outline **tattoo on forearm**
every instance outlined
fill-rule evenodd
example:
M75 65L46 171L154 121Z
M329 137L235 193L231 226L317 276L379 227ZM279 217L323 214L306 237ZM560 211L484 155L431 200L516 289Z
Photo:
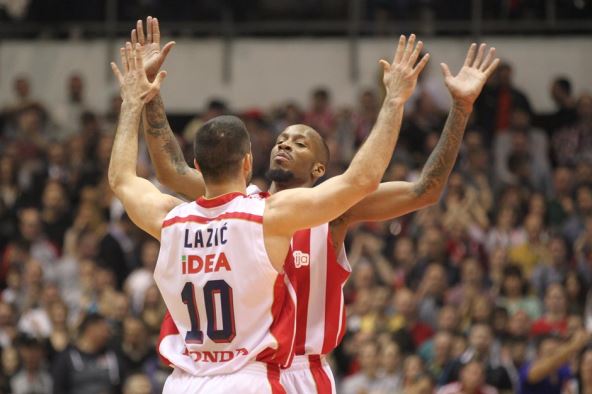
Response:
M146 134L160 140L162 150L166 155L178 174L182 175L186 173L187 169L187 165L180 147L172 131L168 122L161 97L158 95L153 100L146 104L145 108L146 114Z
M153 100L146 104L145 108L146 112L146 116L147 124L146 132L152 136L161 136L166 133L170 131L172 133L169 126L161 97L158 94Z
M430 155L422 171L421 177L414 187L414 191L417 196L424 195L441 189L446 182L456 160L462 141L467 122L470 114L455 107L453 107L450 112L445 124L442 134L436 146Z

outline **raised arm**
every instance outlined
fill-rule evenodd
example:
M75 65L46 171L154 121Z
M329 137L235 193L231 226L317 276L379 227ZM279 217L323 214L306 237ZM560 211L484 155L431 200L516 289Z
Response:
M403 107L416 85L417 78L429 59L429 55L425 55L419 63L415 66L423 45L421 41L415 46L415 36L411 35L408 42L401 36L392 64L381 60L384 71L383 81L386 89L386 96L374 127L368 138L353 159L349 167L343 174L330 179L314 188L301 188L281 191L268 198L265 215L266 234L290 235L296 230L315 226L333 220L370 193L376 190L392 155L399 134L403 113Z
M167 73L161 71L151 84L147 79L143 68L142 57L132 47L131 43L127 43L125 49L121 48L121 54L123 66L123 75L114 62L111 66L121 86L122 104L119 121L112 151L108 174L109 183L116 197L120 199L132 221L139 227L159 240L162 223L167 213L182 201L162 193L151 183L146 179L138 177L136 172L138 149L138 129L144 104L154 97L158 92L160 85Z
M180 146L169 124L161 95L157 94L152 100L146 103L142 118L145 139L147 144L149 153L159 181L172 190L190 199L194 199L205 194L205 189L203 179L199 172L187 165ZM161 50L160 45L160 33L158 19L149 16L146 21L146 36L141 19L137 21L136 28L132 30L131 35L132 45L140 44L141 52L148 81L153 81L171 49L176 43L172 41L167 43Z
M439 140L423 168L419 179L414 182L383 182L376 191L357 204L344 214L340 221L346 224L361 221L375 221L391 219L436 203L444 189L457 157L465 130L475 102L487 80L499 63L499 59L495 58L495 48L491 48L485 57L486 46L482 43L477 52L477 44L472 44L469 49L463 66L456 76L451 75L447 64L441 63L444 79L453 101L450 111Z
M541 381L557 370L577 355L579 351L587 345L590 339L590 334L583 330L579 330L574 333L569 341L557 347L553 354L547 355L539 355L532 364L527 374L527 379L530 384L535 384Z

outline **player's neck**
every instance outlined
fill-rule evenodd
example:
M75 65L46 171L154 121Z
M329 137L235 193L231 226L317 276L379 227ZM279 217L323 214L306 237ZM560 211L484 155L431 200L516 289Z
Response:
M268 193L273 194L281 191L284 190L303 187L313 187L313 185L305 182L286 182L282 183L273 181L268 189Z
M205 185L206 187L205 198L210 199L226 194L236 192L246 194L246 188L245 184L244 179L235 180L216 184L209 183Z

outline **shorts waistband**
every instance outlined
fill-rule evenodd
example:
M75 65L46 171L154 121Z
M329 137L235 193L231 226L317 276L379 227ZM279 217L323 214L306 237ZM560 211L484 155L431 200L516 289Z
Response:
M253 361L248 363L239 369L235 371L222 374L215 374L211 375L205 374L196 375L176 366L174 369L177 374L189 375L194 376L205 377L222 376L232 374L240 374L257 375L268 376L269 372L273 373L276 371L275 373L279 373L279 366L272 364L268 364L263 362Z
M308 369L327 365L326 357L323 355L295 355L290 367L286 368L289 370L304 369Z

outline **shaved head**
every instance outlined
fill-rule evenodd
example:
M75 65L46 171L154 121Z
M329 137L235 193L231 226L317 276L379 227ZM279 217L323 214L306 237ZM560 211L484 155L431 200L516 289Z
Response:
M311 137L311 139L314 143L314 149L317 160L321 163L326 166L330 159L330 151L328 146L324 138L313 128L307 125L301 124L296 124L288 127L286 130L293 130L303 134Z

